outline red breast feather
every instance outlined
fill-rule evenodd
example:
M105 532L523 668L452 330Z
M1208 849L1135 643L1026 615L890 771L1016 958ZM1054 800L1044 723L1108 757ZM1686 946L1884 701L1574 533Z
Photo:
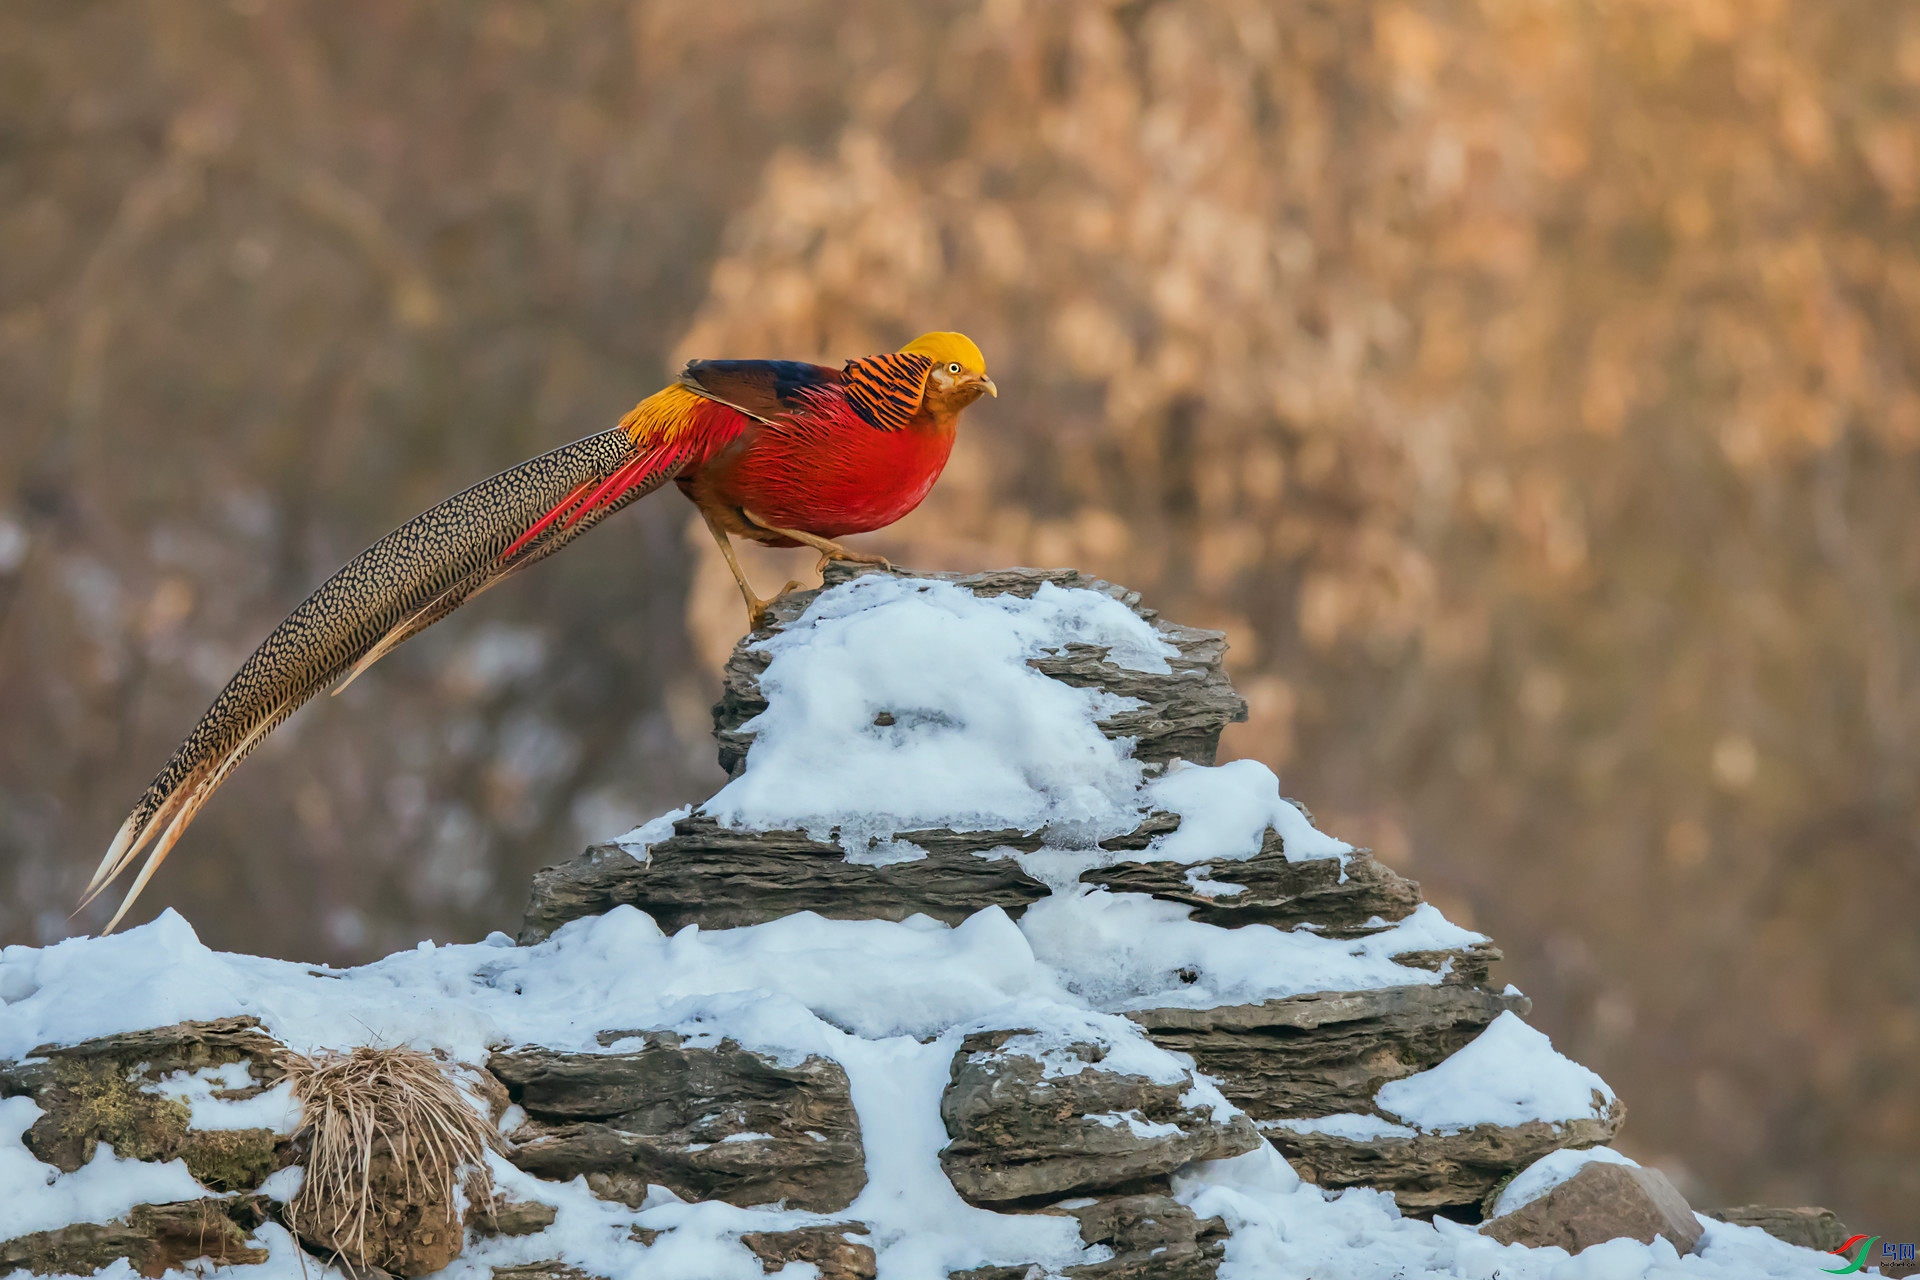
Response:
M713 459L709 473L718 496L771 524L833 538L888 526L913 510L925 497L947 463L955 437L953 424L917 421L895 429L879 429L858 413L839 388L822 388L805 393L803 407L777 421L753 424L743 435L739 447Z

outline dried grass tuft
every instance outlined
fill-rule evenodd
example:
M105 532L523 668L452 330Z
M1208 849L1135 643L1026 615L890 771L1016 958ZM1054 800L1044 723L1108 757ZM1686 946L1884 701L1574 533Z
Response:
M466 1175L469 1196L477 1193L491 1204L492 1182L484 1156L497 1142L496 1133L434 1056L409 1048L359 1047L347 1052L307 1056L289 1053L280 1057L303 1111L295 1141L306 1146L305 1183L287 1207L287 1225L299 1237L329 1246L338 1256L363 1266L383 1264L385 1226L401 1206L391 1203L395 1196L416 1211L443 1207L446 1222L457 1218L456 1184Z

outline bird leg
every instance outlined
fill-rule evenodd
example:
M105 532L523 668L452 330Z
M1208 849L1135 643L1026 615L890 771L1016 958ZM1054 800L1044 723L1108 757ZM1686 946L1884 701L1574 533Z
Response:
M799 530L783 528L762 519L750 511L742 509L741 514L756 526L811 547L820 553L820 559L816 566L816 571L823 569L828 562L837 560L878 566L889 569L894 567L886 557L853 551L832 540Z
M771 598L762 599L756 595L738 562L726 531L712 516L702 509L702 515L741 591L748 611L750 631L760 629L763 624L768 610L773 602L788 592L804 584L791 580Z

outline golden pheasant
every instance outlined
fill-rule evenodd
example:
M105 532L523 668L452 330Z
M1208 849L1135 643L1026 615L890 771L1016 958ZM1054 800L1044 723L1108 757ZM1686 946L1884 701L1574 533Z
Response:
M735 558L729 537L738 536L773 547L810 546L828 559L886 563L842 547L835 538L888 526L919 505L949 459L959 414L982 395L998 395L977 345L959 333L933 332L892 353L851 360L840 370L789 360L695 360L673 384L639 403L617 427L538 456L468 489L414 518L351 560L297 607L245 661L140 799L112 842L81 900L84 907L153 846L106 932L115 927L215 789L263 737L323 687L343 688L385 654L478 594L563 547L611 514L672 479L699 509L741 589L752 627L758 627L771 600L756 596Z

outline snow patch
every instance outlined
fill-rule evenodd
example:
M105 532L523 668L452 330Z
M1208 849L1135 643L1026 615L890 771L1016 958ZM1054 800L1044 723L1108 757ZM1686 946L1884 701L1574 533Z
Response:
M284 1079L253 1097L236 1099L216 1097L216 1093L250 1089L254 1084L245 1063L232 1063L217 1067L171 1073L155 1084L152 1092L184 1102L190 1110L189 1127L196 1130L268 1129L280 1136L291 1136L298 1126L299 1110L290 1080Z
M1090 890L1071 896L1059 892L1032 905L1018 923L1037 961L1053 970L1068 989L1107 1012L1162 1007L1204 1008L1227 1004L1249 1004L1313 992L1439 984L1443 974L1395 963L1394 955L1470 945L1485 937L1451 924L1435 909L1425 904L1400 922L1360 939L1331 939L1307 930L1283 931L1261 923L1230 929L1190 920L1188 906L1138 894Z
M107 1143L100 1143L92 1160L73 1173L64 1175L52 1166L41 1163L26 1147L22 1136L44 1113L30 1098L0 1098L0 1185L7 1193L0 1197L0 1241L79 1222L108 1222L123 1215L135 1205L201 1198L207 1194L187 1171L184 1162L177 1160L163 1164L123 1159Z
M1318 1134L1358 1142L1368 1142L1384 1138L1412 1138L1418 1131L1375 1115L1360 1113L1343 1113L1317 1118L1286 1118L1258 1122L1262 1130L1280 1130L1300 1134Z
M1793 1280L1813 1273L1832 1257L1784 1244L1759 1230L1701 1219L1706 1233L1697 1252L1682 1258L1664 1237L1647 1246L1626 1238L1590 1248L1571 1260L1563 1249L1502 1245L1472 1227L1437 1217L1430 1221L1402 1217L1390 1194L1359 1187L1332 1194L1302 1182L1270 1146L1233 1159L1189 1166L1174 1176L1175 1196L1202 1217L1221 1216L1231 1232L1218 1280L1267 1280L1280 1276L1317 1276L1356 1280L1663 1280Z
M692 804L659 815L625 833L611 842L639 861L647 862L649 847L673 836L675 823L692 813Z
M1345 857L1353 851L1352 846L1316 830L1299 809L1280 795L1277 776L1267 766L1255 760L1239 760L1212 767L1176 761L1165 774L1147 785L1146 794L1150 807L1175 812L1182 818L1177 830L1157 838L1143 856L1143 860L1198 861L1212 859L1243 860L1258 855L1269 827L1280 835L1287 861Z
M1607 1163L1636 1167L1637 1163L1608 1146L1583 1149L1563 1149L1549 1153L1516 1175L1500 1193L1489 1217L1498 1217L1515 1211L1545 1195L1590 1164Z
M1115 666L1163 673L1176 650L1127 607L1100 592L1043 585L1030 601L1007 595L979 597L949 582L866 575L820 594L796 622L758 644L771 658L759 682L770 707L746 725L755 735L743 772L702 807L724 825L755 829L801 829L817 840L836 837L849 852L899 857L890 844L900 832L935 828L1048 830L1055 844L1087 844L1137 827L1143 766L1096 727L1102 717L1138 704L1097 690L1074 688L1039 673L1028 662L1073 644L1102 645Z
M1611 1090L1597 1074L1554 1051L1549 1038L1507 1010L1494 1019L1475 1040L1432 1069L1383 1085L1374 1098L1377 1108L1408 1124L1429 1131L1454 1132L1480 1124L1515 1126L1534 1120L1556 1123L1597 1116L1615 1099Z

